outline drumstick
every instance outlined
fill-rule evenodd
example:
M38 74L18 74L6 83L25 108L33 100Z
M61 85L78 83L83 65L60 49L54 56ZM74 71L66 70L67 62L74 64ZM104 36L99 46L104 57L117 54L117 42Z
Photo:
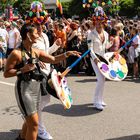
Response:
M61 77L64 77L76 64L84 57L91 51L90 49L88 50L76 60L76 61L66 68L66 69L61 75Z
M91 48L88 50L80 57L72 64L70 65L72 66L68 66L65 71L61 74L61 77L64 77L66 74L67 76L67 74L77 63L91 51L93 55L98 59L101 61L102 61L108 65L108 63L106 59L99 55L98 56L93 52L93 48L92 51Z
M91 50L90 49L88 50L81 56L72 64L70 65L72 66L68 66L65 71L61 74L59 75L61 79L62 78L66 76L64 75L68 75L67 74L79 61L88 54ZM50 87L54 89L51 77L48 81L48 82L50 86Z
M109 58L109 62L110 62L114 59L115 55L119 53L126 47L130 44L137 35L137 33L134 37L127 42L116 52L114 52L114 53L110 59Z

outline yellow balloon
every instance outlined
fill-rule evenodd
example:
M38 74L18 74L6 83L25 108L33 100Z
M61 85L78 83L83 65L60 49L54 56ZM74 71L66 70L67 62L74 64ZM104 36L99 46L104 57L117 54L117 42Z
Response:
M83 8L87 7L85 6L87 5L83 4Z
M102 6L105 6L105 2L102 2Z
M115 2L113 2L113 5L117 5L117 3Z
M92 3L93 0L88 0L89 3Z

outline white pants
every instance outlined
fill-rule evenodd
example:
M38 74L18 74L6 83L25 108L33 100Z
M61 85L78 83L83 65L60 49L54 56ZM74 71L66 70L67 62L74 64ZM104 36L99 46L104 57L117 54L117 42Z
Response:
M38 113L39 117L39 128L37 129L42 130L46 127L43 126L42 119L42 114L41 116L42 112L42 111L46 105L50 102L50 94L48 94L44 96L41 96L41 101L39 107Z
M134 63L135 53L135 48L132 46L129 47L128 55L128 59L129 63Z
M103 93L105 81L105 77L103 76L99 70L99 69L93 60L91 58L91 63L96 75L97 79L96 87L94 93L93 103L96 104L102 104L103 98Z
M138 57L140 52L140 48L139 47L135 49L132 45L131 47L130 45L128 53L128 57L129 63L134 63L134 58L137 58Z

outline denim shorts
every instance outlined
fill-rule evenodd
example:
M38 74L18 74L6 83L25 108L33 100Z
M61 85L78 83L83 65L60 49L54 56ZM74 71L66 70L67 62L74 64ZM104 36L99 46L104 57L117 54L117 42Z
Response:
M6 58L6 54L4 52L0 52L0 59L2 59Z

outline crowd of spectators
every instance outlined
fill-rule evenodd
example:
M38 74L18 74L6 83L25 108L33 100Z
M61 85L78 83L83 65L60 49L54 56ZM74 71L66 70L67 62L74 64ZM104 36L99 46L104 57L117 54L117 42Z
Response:
M43 32L47 34L50 43L50 47L53 44L56 39L61 38L62 42L63 42L61 46L57 52L54 55L67 51L72 50L81 51L79 52L83 53L88 49L87 42L87 37L89 34L94 28L93 21L92 23L92 18L88 17L87 19L83 19L82 21L69 18L67 19L64 18L52 20L49 16L48 21L45 25L42 25ZM128 65L129 73L127 73L135 78L139 78L140 70L138 69L140 64L140 20L124 19L118 18L120 19L113 19L113 18L108 20L105 30L109 33L109 37L113 44L109 50L106 51L116 51L135 35L137 34L137 37L122 51L122 55L124 56L126 60ZM21 19L16 20L18 21L5 21L1 20L0 23L0 71L2 71L3 70L6 59L12 50L20 46L21 38L20 34L20 30L25 21ZM81 72L86 74L87 75L94 75L94 72L91 66L90 60L90 56L88 55L69 72L72 74L77 74ZM65 61L59 64L53 66L58 70L63 71L74 62L77 58L78 57L71 56Z

